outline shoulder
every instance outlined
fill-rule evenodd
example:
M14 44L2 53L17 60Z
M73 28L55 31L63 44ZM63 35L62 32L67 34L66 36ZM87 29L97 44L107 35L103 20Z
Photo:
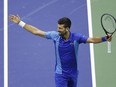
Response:
M59 35L57 31L47 31L49 32L45 32L45 35L47 39L54 39L58 37Z
M81 35L83 34L77 33L72 33L73 38L77 40L78 39L83 36Z
M82 34L78 33L74 33L73 36L74 34L74 39L80 43L86 43L86 42L88 38L88 37Z
M78 33L73 33L74 37L77 38L82 38L87 37L85 35Z
M58 35L58 32L56 31L50 31L46 32L46 36L47 35L49 34L50 35Z

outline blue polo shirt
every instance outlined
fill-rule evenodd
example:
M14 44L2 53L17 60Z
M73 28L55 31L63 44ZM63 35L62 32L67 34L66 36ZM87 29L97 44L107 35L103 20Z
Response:
M63 38L57 33L59 32L53 31L48 31L50 32L46 32L46 38L49 39L53 40L55 47L56 63L55 68L55 72L58 74L64 74L62 73L67 74L73 74L77 73L77 65L78 51L78 47L80 43L86 43L88 37L85 36L80 34L72 33L70 31L70 35L68 40L63 40Z

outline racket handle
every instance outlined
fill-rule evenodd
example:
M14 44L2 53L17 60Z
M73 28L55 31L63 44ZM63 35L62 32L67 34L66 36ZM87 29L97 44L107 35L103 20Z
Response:
M108 41L107 44L107 53L111 53L111 42Z

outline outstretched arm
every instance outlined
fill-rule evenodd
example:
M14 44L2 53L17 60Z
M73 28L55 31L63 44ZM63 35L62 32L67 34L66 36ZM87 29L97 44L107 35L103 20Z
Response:
M40 37L45 37L45 32L31 25L27 24L22 21L21 20L19 16L11 15L10 17L10 21L19 25L25 29L26 30L30 32L35 35L42 36Z
M107 36L103 37L97 37L89 38L87 39L87 43L100 43L106 41L111 41L112 37L110 36Z

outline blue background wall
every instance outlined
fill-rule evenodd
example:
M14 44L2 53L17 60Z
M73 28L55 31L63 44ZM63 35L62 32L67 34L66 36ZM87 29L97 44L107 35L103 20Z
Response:
M3 0L1 0L0 3L0 87L3 87L3 75L4 77L3 72L4 74L3 69L4 71L3 66L3 45L4 47L3 43L4 39L3 41L3 32L4 34L3 29L3 9L4 11L3 6Z
M55 55L54 54L54 46L52 41L41 38L37 36L35 36L24 30L20 27L14 24L12 24L9 20L9 73L9 87L55 87L54 76ZM9 13L8 15L13 14L17 15L18 14L22 19L24 21L41 29L45 31L56 30L57 30L57 20L62 17L65 16L69 17L72 21L72 25L71 30L73 32L81 33L89 37L88 32L87 13L87 9L86 0L28 0L30 1L24 0L7 0L9 1L9 5L8 9ZM81 46L80 44L79 55L78 64L79 70L78 87L92 87L91 74L90 56L89 49L89 45L87 44L82 44Z

